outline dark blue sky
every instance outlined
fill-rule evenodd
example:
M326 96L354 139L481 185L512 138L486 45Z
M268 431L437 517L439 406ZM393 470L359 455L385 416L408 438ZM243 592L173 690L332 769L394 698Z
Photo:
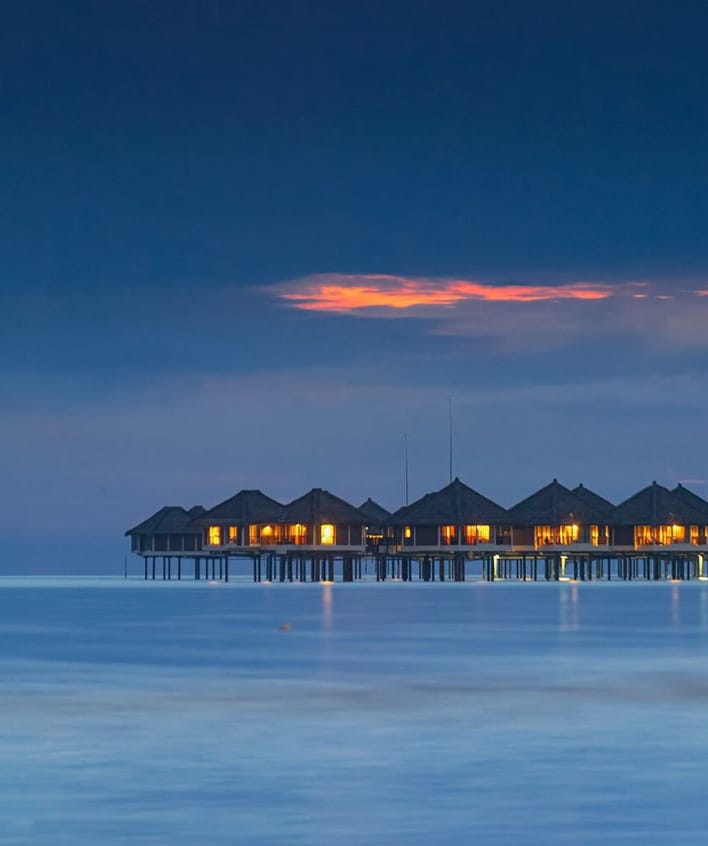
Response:
M409 433L413 497L447 480L447 397L455 398L456 470L467 482L508 506L555 476L569 484L584 482L617 501L648 482L693 479L695 491L707 495L703 420L708 412L708 214L708 115L706 104L708 8L701 2L209 2L73 2L12 4L2 18L0 297L0 469L9 495L0 522L7 549L21 549L42 515L43 532L63 569L86 569L97 546L122 561L122 531L163 504L212 504L242 487L257 487L285 501L318 484L358 503L370 495L392 508L402 503L401 440ZM24 558L37 567L45 548Z

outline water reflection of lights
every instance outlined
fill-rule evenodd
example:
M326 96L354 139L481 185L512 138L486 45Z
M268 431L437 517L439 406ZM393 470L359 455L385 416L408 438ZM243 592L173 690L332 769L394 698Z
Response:
M325 628L329 629L332 627L333 607L333 582L323 582L322 599L322 617Z
M570 590L564 589L559 592L560 612L560 617L559 622L561 631L575 631L580 629L579 600L579 590L577 580L564 579L564 581L572 583Z

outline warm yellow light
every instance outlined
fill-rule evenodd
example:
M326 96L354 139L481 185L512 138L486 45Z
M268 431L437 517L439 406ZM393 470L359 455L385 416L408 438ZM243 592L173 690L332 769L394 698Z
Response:
M684 542L686 535L686 531L685 526L674 524L671 527L671 536L673 541L677 541Z
M334 525L330 524L322 524L320 533L321 539L321 543L324 545L329 545L334 544L335 540L335 529Z
M464 530L465 532L465 540L468 545L479 543L487 543L490 541L491 533L491 527L488 525L466 525Z
M305 525L299 523L290 525L289 530L289 541L297 545L301 545L305 543L307 531Z
M441 537L444 544L452 544L456 539L457 530L455 525L445 525L441 527Z
M409 540L412 536L412 532L411 527L407 526L404 529L404 537Z
M208 545L221 545L222 531L220 526L208 526Z
M551 527L546 525L540 525L535 527L535 542L536 546L550 545L554 542L553 531Z
M566 524L558 527L557 534L557 543L564 545L572 544L577 541L579 533L579 526L576 524Z
M273 533L273 528L269 525L267 525L263 527L261 531L262 535L267 536L271 536Z
M229 543L238 543L238 526L228 526L228 539Z

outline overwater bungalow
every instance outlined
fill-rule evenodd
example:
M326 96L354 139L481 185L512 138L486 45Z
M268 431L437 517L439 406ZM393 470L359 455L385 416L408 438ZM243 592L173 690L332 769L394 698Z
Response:
M385 546L384 538L386 531L385 527L392 514L372 499L368 498L359 508L360 513L363 514L367 521L365 528L365 538L367 551L372 552L378 552L380 547Z
M367 518L353 505L321 488L313 488L309 492L286 505L282 509L278 526L281 536L281 546L317 549L327 552L344 551L363 552L365 539L364 534Z
M589 550L609 544L608 511L600 504L590 502L599 495L583 488L579 495L555 480L509 509L509 519L512 525L513 545L515 549L533 551Z
M333 580L338 568L344 582L362 578L362 564L373 559L377 581L388 578L435 580L465 580L470 568L480 567L483 579L603 579L707 579L708 537L708 502L680 484L672 491L654 482L617 506L580 484L571 491L555 480L508 510L456 480L391 514L370 498L359 509L319 487L285 505L256 490L244 490L211 508L166 506L127 532L133 552L144 559L144 579L156 578L156 561L161 559L163 579L171 579L174 560L177 580L181 578L185 559L194 559L194 578L228 579L231 559L251 559L254 581Z
M193 521L203 534L204 549L213 550L235 550L244 548L276 545L282 542L282 533L279 525L283 510L283 505L260 491L251 489L241 491L210 509Z
M413 503L396 511L387 522L394 532L396 544L404 551L435 552L442 548L451 551L482 551L486 548L497 550L501 547L511 545L510 523L505 509L455 478L453 482L438 491L425 495Z
M195 506L188 510L180 506L165 506L133 528L124 533L131 538L131 551L142 556L160 555L181 556L185 555L192 556L202 549L202 531L193 525L193 520L206 512L202 506Z
M676 551L689 550L698 546L705 546L708 538L706 530L708 503L701 505L701 498L681 486L679 490L672 491L654 482L617 506L610 515L612 530L612 547L618 550L640 550L649 551L669 547Z

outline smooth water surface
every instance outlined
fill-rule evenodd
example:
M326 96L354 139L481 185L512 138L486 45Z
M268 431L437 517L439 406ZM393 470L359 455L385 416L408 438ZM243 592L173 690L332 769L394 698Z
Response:
M174 844L324 845L571 844L705 844L708 821L705 797L708 753L708 585L690 584L263 584L155 583L83 580L4 580L0 580L0 844L43 846Z

